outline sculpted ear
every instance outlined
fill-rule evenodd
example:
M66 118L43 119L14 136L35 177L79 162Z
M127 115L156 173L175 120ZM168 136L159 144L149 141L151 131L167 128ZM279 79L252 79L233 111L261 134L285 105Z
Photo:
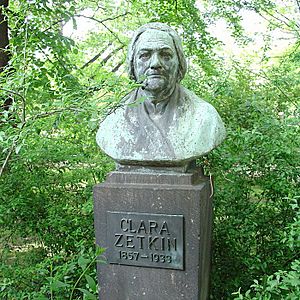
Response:
M182 79L182 73L180 67L178 67L177 76L177 83L179 83Z
M128 72L129 78L135 81L136 81L136 77L134 65L134 57L132 56L131 60L128 60Z
M132 74L131 76L134 81L137 82L137 77L136 73L135 69L136 71L135 64L135 60L133 55L132 59L131 68L131 74Z
M181 81L184 77L185 74L183 69L182 71L182 69L180 65L179 65L177 73L177 83L180 83Z

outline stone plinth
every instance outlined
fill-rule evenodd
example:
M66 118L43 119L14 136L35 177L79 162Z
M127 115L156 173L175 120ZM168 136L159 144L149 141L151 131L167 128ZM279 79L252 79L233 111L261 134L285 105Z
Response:
M210 196L210 183L207 177L203 176L199 170L195 170L189 173L168 173L151 171L139 172L111 172L104 183L94 186L94 205L96 240L99 246L107 248L105 255L109 263L98 265L98 277L100 288L100 300L177 300L181 299L190 300L207 300L208 292L211 256L210 256L212 221L212 200Z

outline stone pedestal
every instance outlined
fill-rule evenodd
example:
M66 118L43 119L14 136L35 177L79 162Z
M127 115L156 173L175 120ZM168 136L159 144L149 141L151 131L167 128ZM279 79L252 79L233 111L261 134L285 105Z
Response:
M94 187L94 205L96 242L99 246L107 248L105 255L109 263L98 265L98 276L101 300L191 300L206 300L208 296L209 280L211 259L210 255L212 222L212 200L210 196L210 183L207 177L203 176L199 170L195 169L188 173L183 173L156 171L133 172L118 171L110 173L106 181Z

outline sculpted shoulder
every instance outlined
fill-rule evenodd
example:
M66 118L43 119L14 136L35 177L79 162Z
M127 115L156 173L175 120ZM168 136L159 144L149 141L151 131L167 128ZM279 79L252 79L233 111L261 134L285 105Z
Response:
M124 148L126 149L127 147L132 141L134 133L128 126L137 123L137 117L133 114L128 114L128 105L133 102L135 91L133 91L127 95L120 101L119 106L112 110L104 119L100 124L96 137L97 143L103 151L113 158L122 156L124 152Z
M206 154L219 145L226 138L226 133L224 125L216 109L209 103L201 99L194 93L186 88L181 87L182 93L182 98L181 103L184 107L184 111L178 119L176 130L172 130L170 138L174 144L174 149L176 149L176 156L182 159L192 158L196 158Z

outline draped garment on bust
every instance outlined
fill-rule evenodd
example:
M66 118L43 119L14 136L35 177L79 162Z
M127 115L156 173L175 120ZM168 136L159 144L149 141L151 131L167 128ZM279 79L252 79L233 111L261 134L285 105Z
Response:
M204 155L219 145L225 137L225 129L222 121L218 113L213 106L199 98L192 92L180 85L177 85L169 100L160 103L161 107L159 112L152 111L154 107L141 98L139 89L133 91L121 101L121 107L117 108L114 112L108 115L100 125L97 135L97 142L101 149L116 161L122 164L134 164L157 165L161 164L178 165Z

